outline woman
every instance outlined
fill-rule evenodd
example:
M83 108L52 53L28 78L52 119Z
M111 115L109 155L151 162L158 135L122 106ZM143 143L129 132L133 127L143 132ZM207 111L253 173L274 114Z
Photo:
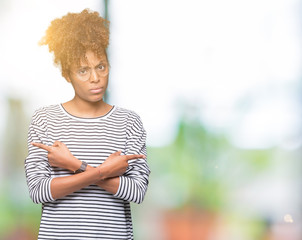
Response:
M36 203L42 203L42 214L38 239L133 239L130 202L142 203L146 192L150 171L146 161L146 133L139 117L135 112L107 104L103 99L108 83L109 66L106 51L109 40L108 22L100 17L98 13L85 10L80 13L69 13L65 16L52 22L40 44L49 46L49 51L54 53L54 61L61 69L63 77L72 85L75 94L73 99L62 104L53 105L41 108L35 111L29 128L28 141L29 154L25 161L26 176L31 198Z

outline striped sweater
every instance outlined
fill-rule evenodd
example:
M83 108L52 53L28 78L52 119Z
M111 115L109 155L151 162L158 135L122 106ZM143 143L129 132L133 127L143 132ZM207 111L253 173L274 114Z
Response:
M122 154L146 154L146 134L139 116L134 112L114 106L106 115L95 118L80 118L67 113L61 104L41 108L35 111L29 128L28 139L28 156L25 161L25 170L30 196L35 203L42 203L42 213L38 239L67 239L71 240L84 239L133 239L133 233L130 206L130 202L141 203L146 193L150 171L145 159L129 160L129 166L123 176L120 176L120 184L117 191L114 195L95 185L91 185L62 198L54 200L51 194L50 187L51 180L56 177L67 176L75 173L64 169L50 166L47 157L47 152L30 144L32 142L39 142L50 146L57 140L66 144L72 154L79 159L85 161L90 165L95 167L104 162L109 155L118 150L122 150Z

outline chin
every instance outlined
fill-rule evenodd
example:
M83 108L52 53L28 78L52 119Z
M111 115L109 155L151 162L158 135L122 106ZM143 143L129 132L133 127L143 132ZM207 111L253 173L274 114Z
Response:
M88 93L85 97L85 95L80 96L82 95L76 95L76 98L81 101L84 101L88 103L96 103L102 101L104 96L103 94L96 94L88 95Z
M93 98L90 98L88 101L93 103L103 101L103 94L102 96L98 96Z

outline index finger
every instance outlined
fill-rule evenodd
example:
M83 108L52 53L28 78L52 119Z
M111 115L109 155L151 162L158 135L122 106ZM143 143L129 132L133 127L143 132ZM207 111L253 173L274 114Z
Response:
M139 154L133 154L131 155L123 155L125 156L127 161L130 160L134 159L143 158L145 159L147 157L145 155Z
M37 143L33 142L31 143L32 145L45 150L49 152L51 150L51 146L45 145L41 143Z

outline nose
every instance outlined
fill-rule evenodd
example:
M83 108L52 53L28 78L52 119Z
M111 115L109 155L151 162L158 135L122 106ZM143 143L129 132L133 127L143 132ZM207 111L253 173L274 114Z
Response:
M93 82L98 82L100 80L98 75L95 69L91 69L90 76L90 81Z

